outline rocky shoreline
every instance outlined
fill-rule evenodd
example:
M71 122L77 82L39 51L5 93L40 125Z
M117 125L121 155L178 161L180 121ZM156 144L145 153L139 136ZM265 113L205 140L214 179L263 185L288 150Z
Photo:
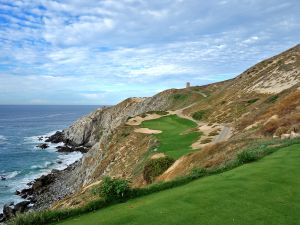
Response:
M15 204L13 202L9 202L4 205L2 214L0 212L0 223L4 222L12 218L18 213L23 213L29 211L41 210L49 207L52 203L61 199L65 197L70 194L70 190L66 190L66 188L60 188L52 184L57 183L63 183L64 178L81 162L77 161L62 170L58 170L54 169L48 174L40 177L27 184L29 187L22 190L16 190L15 194L19 196L25 200ZM57 144L61 143L64 145L56 146L57 152L64 153L79 152L83 153L87 153L90 148L83 146L77 146L67 139L64 138L63 132L59 131L49 137L45 137L45 143L42 143L36 146L42 150L47 148L50 146L46 143ZM55 186L56 191L53 192L53 186Z

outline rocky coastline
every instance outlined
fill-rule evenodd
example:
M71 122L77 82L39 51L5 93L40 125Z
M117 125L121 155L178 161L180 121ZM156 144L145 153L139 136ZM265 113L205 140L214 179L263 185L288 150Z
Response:
M23 213L29 211L39 210L47 208L55 201L59 200L65 197L70 194L70 190L64 192L65 188L58 189L55 191L56 195L48 195L48 193L53 193L52 186L54 182L62 183L66 176L78 165L79 161L76 161L63 170L59 170L53 169L48 175L43 175L27 184L29 187L21 190L16 190L15 194L19 196L24 200L19 202L16 204L13 202L9 202L4 205L2 214L0 212L0 224L14 217L18 213ZM45 139L45 143L41 143L36 147L43 150L49 147L48 143L55 144L63 144L56 147L57 152L64 153L70 153L76 151L83 153L87 153L90 148L88 147L75 145L67 139L64 138L63 132L59 131L49 137L41 137L40 140ZM63 162L58 162L59 164Z

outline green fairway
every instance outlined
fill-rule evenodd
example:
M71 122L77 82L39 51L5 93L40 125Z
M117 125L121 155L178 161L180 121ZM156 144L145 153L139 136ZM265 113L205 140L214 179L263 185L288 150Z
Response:
M200 137L201 133L195 131L189 132L189 129L196 128L197 124L192 121L187 119L181 118L175 115L170 115L172 116L167 116L159 118L154 120L144 121L141 126L147 128L155 130L160 130L163 132L155 135L158 139L160 143L158 150L159 152L163 152L171 157L176 159L183 155L188 153L192 151L191 145Z
M88 214L67 220L58 225L180 225L184 224L191 225L294 225L299 224L300 216L300 145L299 144L284 148L256 162L242 166L224 173L203 178L192 182L186 185L139 198Z

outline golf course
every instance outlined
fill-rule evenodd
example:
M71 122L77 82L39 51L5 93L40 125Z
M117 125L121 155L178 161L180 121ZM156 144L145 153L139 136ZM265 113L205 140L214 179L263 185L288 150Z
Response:
M299 224L300 218L300 145L296 144L288 147L282 148L274 153L258 161L244 165L227 172L202 178L182 186L138 198L97 211L68 219L56 225L154 225L162 224L177 225L187 224L192 225L255 225L290 225ZM172 141L164 145L164 136L159 136L162 142L162 146L160 150L169 153L168 148L171 145ZM144 124L150 127L154 121L151 121ZM160 130L164 130L163 123ZM168 116L162 119L169 120Z
M176 115L170 115L172 116L167 116L152 120L144 121L141 125L142 127L162 131L162 132L158 134L154 134L159 142L159 146L157 150L159 152L165 153L167 155L175 159L192 151L191 145L201 136L201 133L193 129L197 128L197 124L189 119L181 118Z

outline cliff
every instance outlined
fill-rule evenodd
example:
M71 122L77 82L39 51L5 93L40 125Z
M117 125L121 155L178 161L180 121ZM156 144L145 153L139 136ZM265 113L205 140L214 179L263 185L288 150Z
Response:
M134 127L125 124L131 118L152 111L180 111L181 115L190 118L196 112L202 111L204 116L202 124L206 125L213 124L230 126L234 132L232 136L227 142L205 148L192 154L182 157L164 174L157 179L160 180L172 179L177 176L187 174L193 167L211 167L218 166L234 157L241 148L247 145L247 140L253 138L271 138L281 126L288 132L293 128L300 126L300 118L291 115L299 115L300 96L298 96L300 84L300 47L299 45L279 55L266 60L247 70L235 79L199 87L191 87L179 90L173 89L162 92L150 98L130 98L114 106L102 108L78 120L71 126L63 131L63 137L65 141L75 146L85 146L91 148L82 159L66 171L58 172L56 179L48 186L45 192L36 194L36 208L46 208L54 202L70 196L67 200L58 202L55 207L72 206L77 206L76 200L87 189L100 181L102 176L122 177L131 180L135 186L144 185L142 174L143 163L148 156L149 150L159 144L154 136L133 132ZM265 127L269 119L276 114L278 124L271 133L265 133ZM255 125L255 129L247 129L247 127ZM283 116L282 110L289 108Z

